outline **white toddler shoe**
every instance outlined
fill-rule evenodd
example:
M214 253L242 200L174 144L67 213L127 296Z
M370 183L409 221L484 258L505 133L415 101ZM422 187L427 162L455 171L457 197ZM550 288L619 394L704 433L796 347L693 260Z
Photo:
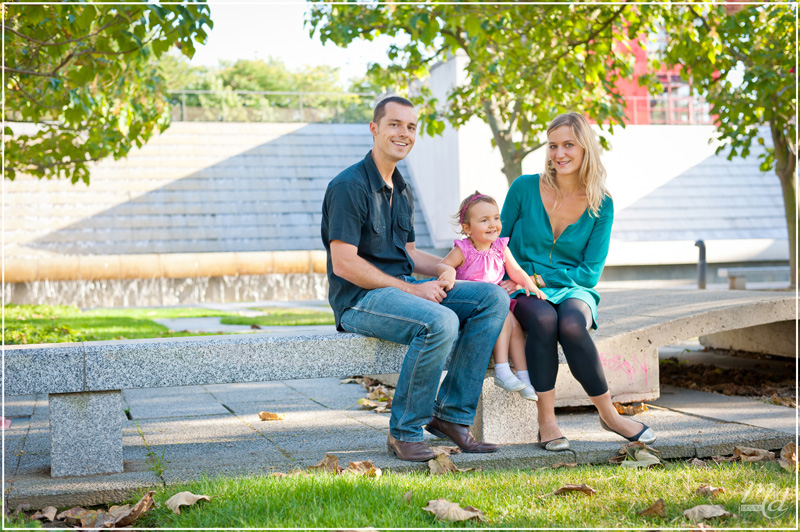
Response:
M526 385L523 389L519 391L520 394L524 399L534 401L538 401L538 397L534 389L531 385Z
M518 392L522 390L526 387L525 383L512 374L509 378L504 379L496 375L494 377L494 383L498 386L509 392Z

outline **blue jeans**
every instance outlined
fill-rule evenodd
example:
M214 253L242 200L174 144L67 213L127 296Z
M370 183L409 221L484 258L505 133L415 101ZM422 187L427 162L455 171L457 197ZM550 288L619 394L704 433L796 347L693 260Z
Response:
M372 289L353 307L342 313L341 326L347 331L409 345L401 370L391 409L390 432L397 440L412 442L423 441L422 427L434 415L441 420L466 425L472 425L490 355L509 311L509 298L505 291L496 285L480 282L458 281L440 305L394 288ZM452 350L447 375L439 388L442 371ZM423 282L406 276L407 282Z

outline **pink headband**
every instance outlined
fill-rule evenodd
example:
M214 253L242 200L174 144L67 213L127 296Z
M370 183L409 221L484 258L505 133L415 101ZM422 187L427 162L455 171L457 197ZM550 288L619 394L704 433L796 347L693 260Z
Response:
M483 194L477 194L471 198L463 208L461 213L460 220L462 224L464 223L464 219L466 212L470 206L471 205L478 199L487 196Z

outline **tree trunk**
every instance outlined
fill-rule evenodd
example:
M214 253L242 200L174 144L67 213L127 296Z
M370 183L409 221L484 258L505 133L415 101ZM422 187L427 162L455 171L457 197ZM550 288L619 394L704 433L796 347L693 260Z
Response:
M797 287L797 266L796 262L797 242L797 220L798 212L796 174L796 154L790 145L782 127L770 121L770 125L775 152L776 162L775 170L781 182L784 205L784 209L788 232L790 272L790 282L792 287Z
M482 102L487 122L492 132L493 138L503 160L503 166L502 170L510 187L515 179L521 175L522 171L522 160L521 153L515 149L510 130L502 130L496 113L491 101L485 98Z
M792 287L796 287L796 268L797 234L796 217L798 213L797 205L796 186L795 180L792 174L785 176L779 174L782 189L789 242L790 281Z

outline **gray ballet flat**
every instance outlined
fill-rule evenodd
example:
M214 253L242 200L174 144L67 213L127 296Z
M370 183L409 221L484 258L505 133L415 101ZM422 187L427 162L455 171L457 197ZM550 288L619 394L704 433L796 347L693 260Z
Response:
M600 423L602 428L607 431L612 432L626 439L630 442L638 441L645 444L652 444L656 439L654 432L645 424L643 422L639 422L643 427L641 431L632 437L628 437L612 429L600 417Z
M541 436L539 432L537 434L538 445L543 449L550 451L562 451L569 450L570 446L569 442L567 438L562 436L562 437L551 440L544 442L541 441Z
M519 391L520 394L524 399L534 401L538 401L538 396L535 391L533 387L527 384L523 389Z

